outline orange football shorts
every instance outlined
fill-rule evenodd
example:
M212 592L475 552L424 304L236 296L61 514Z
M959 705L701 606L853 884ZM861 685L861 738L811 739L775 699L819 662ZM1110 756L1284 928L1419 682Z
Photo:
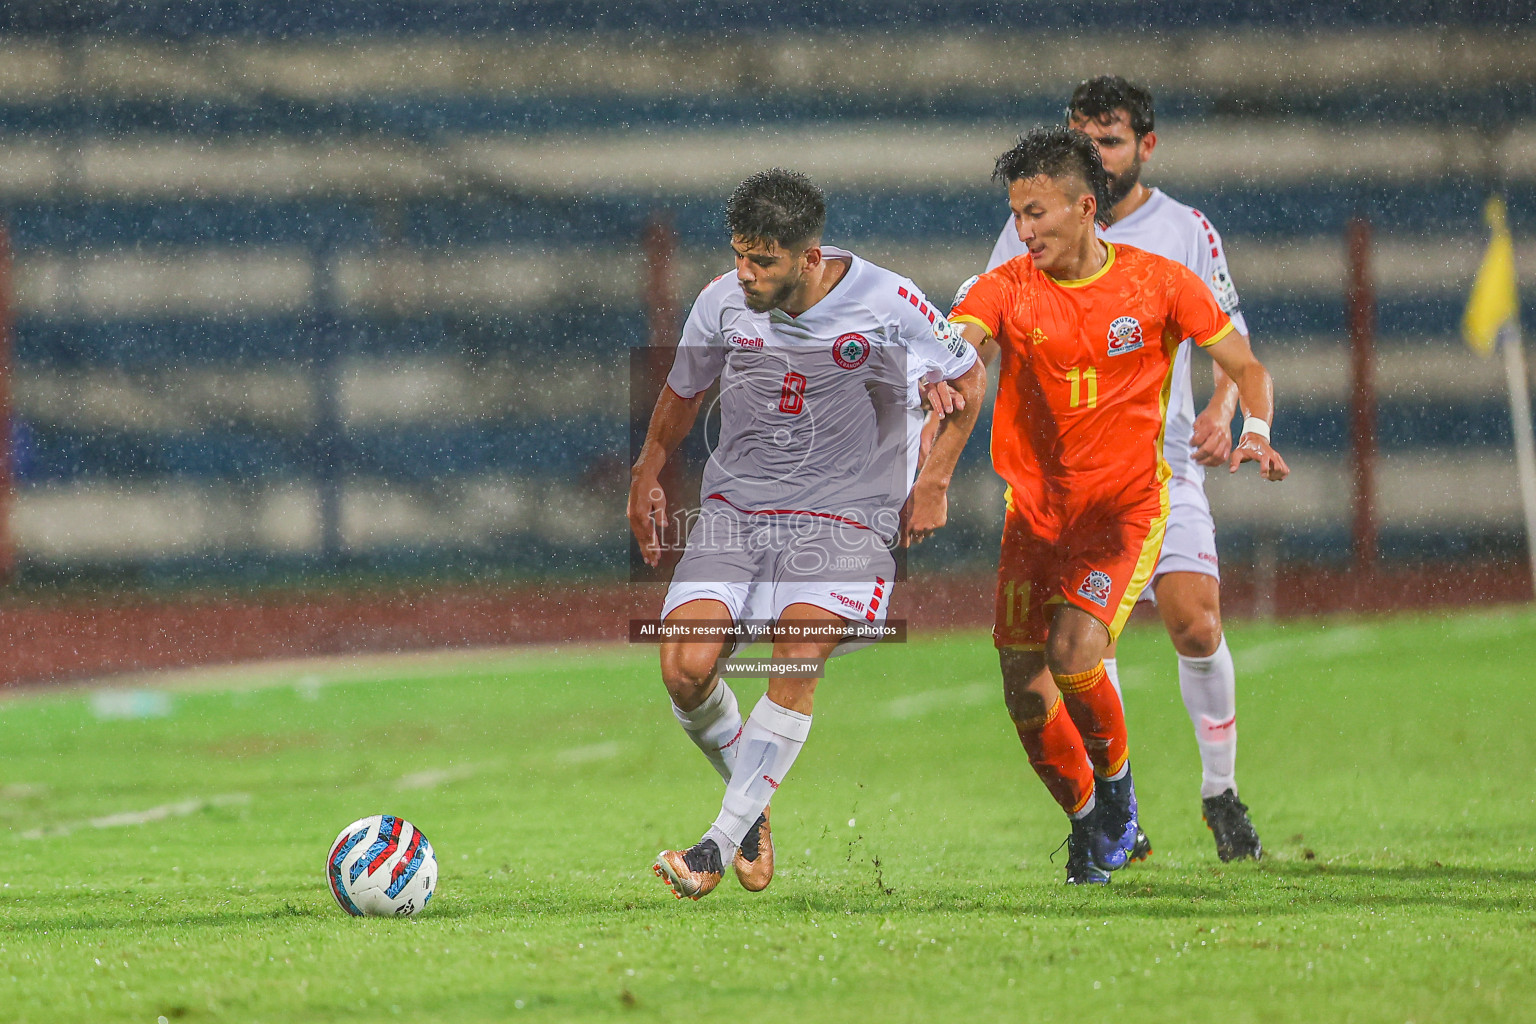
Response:
M1010 506L1005 518L996 590L994 641L998 648L1043 650L1056 606L1071 603L1106 624L1112 641L1117 639L1143 589L1150 581L1160 553L1167 520L1166 500L1157 500L1129 510L1089 511L1066 523L1057 536L1048 536Z

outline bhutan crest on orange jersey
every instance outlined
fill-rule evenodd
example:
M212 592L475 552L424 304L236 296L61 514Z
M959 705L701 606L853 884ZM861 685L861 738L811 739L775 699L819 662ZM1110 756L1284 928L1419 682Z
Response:
M1123 354L1140 349L1144 346L1144 336L1140 322L1132 316L1119 316L1109 326L1108 337L1109 344L1107 354L1111 356Z
M851 370L861 366L868 358L871 348L870 342L859 333L845 333L836 339L832 352L835 362L844 369Z
M1083 597L1102 607L1106 607L1112 590L1112 580L1110 576L1102 571L1096 570L1089 572L1077 590L1078 595Z

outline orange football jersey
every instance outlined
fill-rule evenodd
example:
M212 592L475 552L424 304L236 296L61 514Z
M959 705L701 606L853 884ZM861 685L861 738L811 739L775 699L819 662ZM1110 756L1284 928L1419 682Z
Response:
M1090 278L1060 282L1038 270L1029 256L1020 256L980 276L951 312L951 323L976 323L1000 344L1001 364L993 427L992 456L996 470L1009 485L1011 506L1039 524L1062 523L1058 513L1095 508L1106 510L1137 507L1161 493L1171 472L1162 458L1162 435L1175 349L1186 337L1203 346L1218 342L1234 328L1205 283L1179 263L1130 246L1109 244L1105 265Z

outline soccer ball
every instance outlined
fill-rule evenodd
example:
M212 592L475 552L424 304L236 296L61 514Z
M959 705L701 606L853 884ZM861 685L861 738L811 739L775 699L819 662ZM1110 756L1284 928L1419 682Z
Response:
M340 832L330 849L325 871L330 890L341 909L354 916L409 916L422 910L434 892L438 871L431 844L421 832L402 818L390 815L375 815L354 821Z

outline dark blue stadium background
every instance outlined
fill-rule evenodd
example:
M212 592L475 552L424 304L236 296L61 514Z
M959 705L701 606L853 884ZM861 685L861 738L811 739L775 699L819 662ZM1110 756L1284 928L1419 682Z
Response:
M345 296L335 268L349 261L556 250L640 260L637 241L653 216L667 217L685 253L720 246L722 193L693 188L527 189L482 176L395 191L360 172L361 185L314 189L95 187L88 159L71 171L68 159L42 186L8 185L0 196L18 266L53 290L16 313L14 438L21 579L37 583L291 580L338 572L452 579L621 577L628 563L622 505L631 432L627 395L593 396L577 369L627 381L627 349L647 343L646 310L637 291L567 282L526 301L412 303L398 311ZM1449 39L1464 51L1480 38L1527 40L1536 5L1523 3L1085 3L1070 5L911 3L544 3L428 2L294 4L44 3L0 9L0 42L58 55L61 76L52 87L0 90L0 148L305 146L370 159L393 149L431 153L470 139L567 142L672 133L834 131L910 125L937 131L1057 121L1065 94L980 85L876 89L689 86L613 91L389 89L248 90L74 85L101 46L195 56L215 47L344 47L589 38L638 52L791 34L920 47L928 37L1015 36L1042 48L1112 33L1175 50L1182 42L1223 38L1259 71L1207 83L1194 71L1157 90L1164 136L1213 124L1261 125L1282 140L1292 125L1347 138L1363 129L1399 131L1406 151L1452 131L1497 141L1536 123L1536 62L1508 75L1353 80L1283 73L1289 58L1276 39L1319 49L1334 35ZM1175 196L1199 206L1224 231L1258 349L1325 377L1345 344L1342 272L1326 287L1297 287L1289 270L1262 288L1245 283L1243 253L1338 248L1348 219L1363 214L1385 244L1476 247L1489 189L1504 188L1517 236L1536 226L1536 177L1517 155L1499 181L1467 161L1447 160L1444 171L1207 177L1169 184ZM1220 522L1224 558L1337 564L1347 559L1347 392L1284 387L1276 440L1314 474L1314 500L1290 516L1235 512ZM1381 391L1379 433L1384 465L1411 465L1431 491L1465 486L1457 464L1507 461L1512 432L1501 390L1427 382ZM965 243L983 259L1003 216L983 165L969 184L919 182L893 187L830 179L829 241L873 239L904 252ZM206 250L237 264L243 254L282 253L279 274L309 275L301 297L219 311L200 301L93 298L93 260L164 260L192 269ZM1434 513L1383 518L1383 557L1397 561L1522 557L1518 517L1477 510L1484 496L1469 492ZM1462 288L1405 284L1381 286L1376 322L1383 347L1419 367L1458 353ZM461 415L352 415L338 396L358 359L406 391L441 363L461 382L499 380L498 403ZM195 380L257 374L309 382L304 415L277 416L246 400L170 417L132 411ZM129 494L135 516L183 515L204 540L158 546L119 524L116 541L80 539L89 521L48 530L74 494L88 497L108 520ZM955 527L916 561L985 567L995 546L995 509L957 508ZM289 536L281 526L234 524L241 501L292 489L311 525ZM572 373L573 400L520 401L515 387L522 366L547 390ZM118 389L89 415L71 415L70 400L105 382ZM968 450L970 480L986 477L986 446ZM906 270L939 299L944 278ZM471 522L459 510L472 491L485 506Z

